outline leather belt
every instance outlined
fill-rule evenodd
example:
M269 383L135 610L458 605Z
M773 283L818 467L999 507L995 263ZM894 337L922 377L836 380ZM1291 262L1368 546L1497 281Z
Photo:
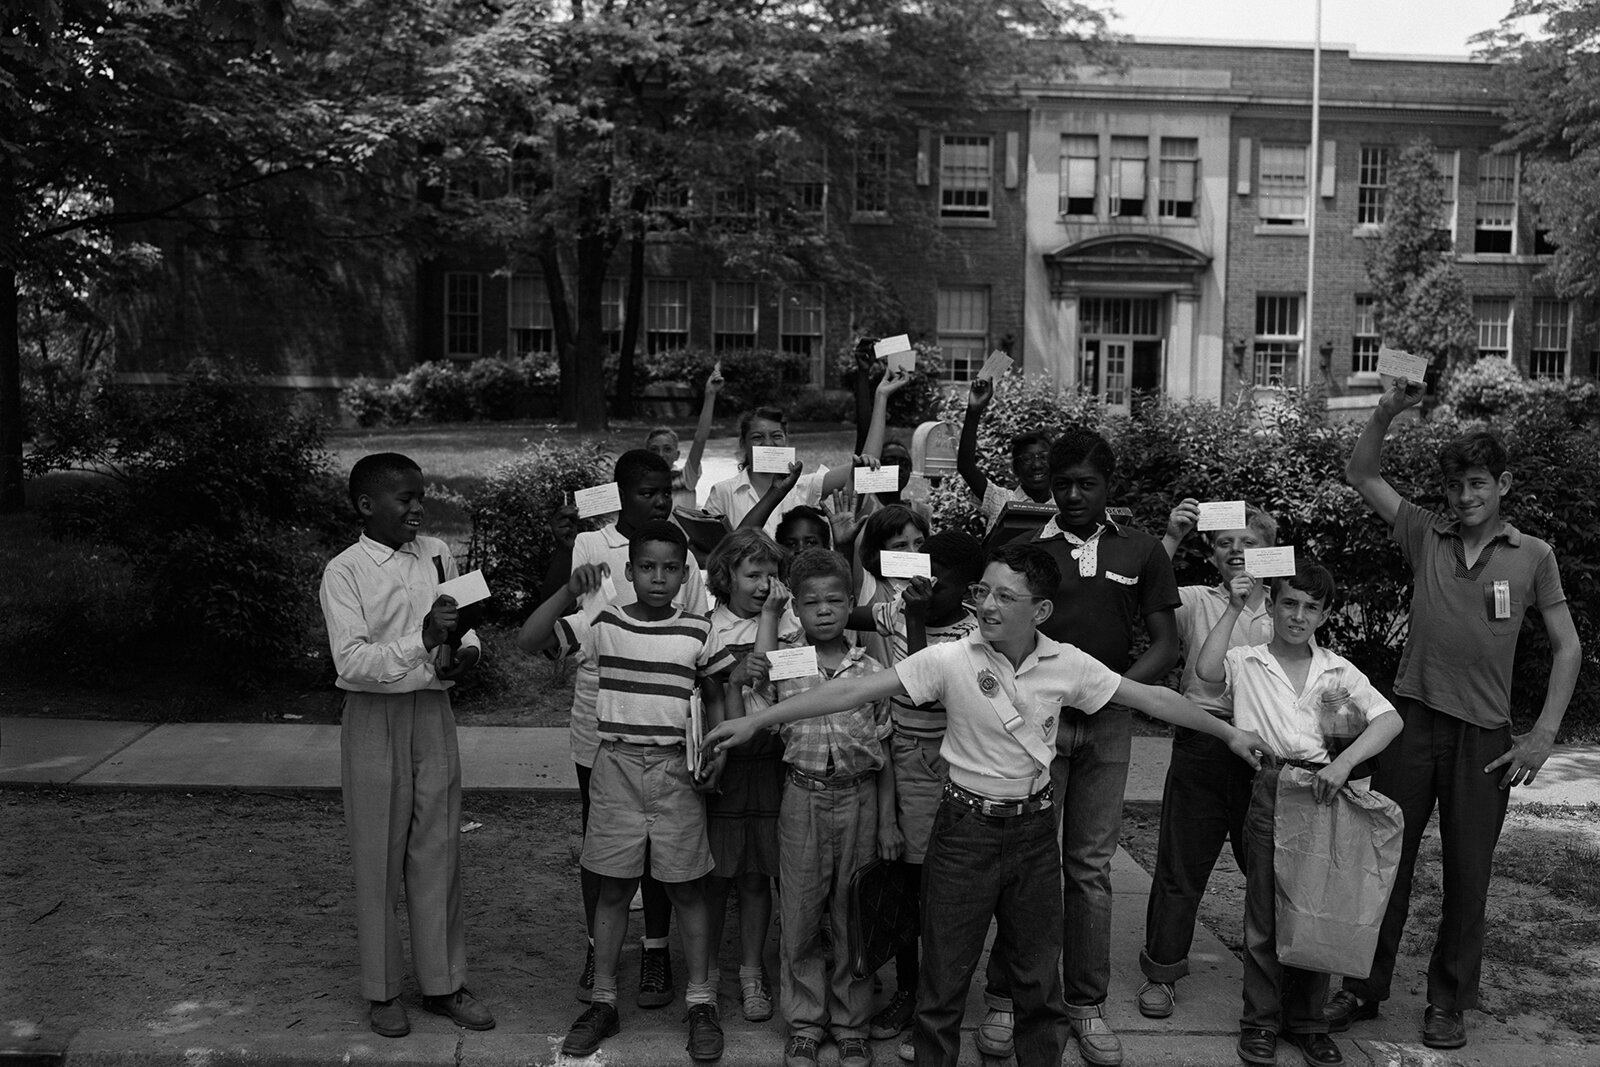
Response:
M972 809L986 816L1003 818L1029 814L1048 809L1053 806L1053 791L1049 784L1029 797L1003 801L982 796L947 780L944 785L943 797L953 802Z

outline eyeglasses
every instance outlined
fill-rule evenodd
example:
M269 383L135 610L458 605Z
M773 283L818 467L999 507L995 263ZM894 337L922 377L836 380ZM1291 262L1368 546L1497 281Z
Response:
M1004 610L1024 601L1037 601L1045 598L1031 595L1021 596L1004 589L995 589L980 583L968 585L964 602L968 606L979 607L992 596L997 604Z

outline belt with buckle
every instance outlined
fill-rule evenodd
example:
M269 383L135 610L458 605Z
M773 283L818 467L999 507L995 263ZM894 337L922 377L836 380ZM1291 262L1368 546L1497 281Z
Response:
M842 777L825 777L814 775L790 766L788 770L789 781L804 788L819 791L852 788L877 776L877 770L867 770L854 775Z
M1003 801L985 797L946 780L943 793L945 798L987 816L1004 818L1033 813L1051 808L1053 804L1052 787L1048 784L1029 797Z

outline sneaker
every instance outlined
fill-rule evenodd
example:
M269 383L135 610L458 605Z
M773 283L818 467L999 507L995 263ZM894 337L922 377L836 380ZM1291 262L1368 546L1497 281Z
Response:
M771 1019L774 1013L773 999L768 978L764 969L759 976L741 977L742 1014L747 1021L766 1021Z
M592 1055L600 1046L604 1039L617 1034L621 1029L616 1005L607 1003L594 1003L572 1025L562 1045L563 1055L580 1057Z
M667 948L644 948L641 955L639 986L636 1001L640 1008L655 1008L669 1005L674 999L673 981L669 953Z
M1103 1006L1098 1005L1091 1009L1068 1009L1073 1010L1092 1010L1095 1014L1085 1017L1074 1017L1069 1019L1072 1033L1078 1043L1080 1053L1084 1061L1097 1067L1117 1067L1122 1063L1123 1053L1121 1041L1103 1017Z
M479 1001L463 986L450 995L423 996L423 1008L431 1013L448 1016L455 1025L468 1029L481 1031L495 1028L495 1021L489 1009Z
M1379 1013L1379 1001L1375 1000L1368 1001L1349 991L1341 988L1334 993L1325 1008L1325 1017L1331 1032L1342 1032L1348 1029L1354 1021L1364 1020L1376 1018Z
M873 1053L867 1040L859 1037L845 1037L836 1040L839 1059L839 1067L869 1067L873 1062Z
M724 1049L724 1038L716 1004L698 1003L689 1006L687 1017L688 1027L688 1039L686 1047L691 1059L700 1062L714 1061L722 1056Z
M908 1063L914 1063L916 1059L914 1041L908 1034L900 1042L897 1049L898 1058L902 1061Z
M1173 1013L1175 1002L1175 989L1172 983L1146 981L1139 990L1137 1001L1139 1012L1147 1018L1166 1018Z
M819 1044L817 1040L807 1036L797 1034L789 1037L784 1054L784 1067L817 1067Z
M409 1020L406 1011L398 997L385 1001L371 1001L369 1009L369 1024L371 1029L380 1036L395 1038L407 1036L410 1032Z
M587 948L585 962L577 984L577 999L584 1003L590 1003L592 999L595 969L594 945L590 943Z
M1014 1012L989 1009L976 1030L975 1039L978 1050L984 1055L1001 1058L1006 1058L1013 1055Z
M915 996L910 990L898 990L883 1009L871 1018L870 1025L870 1037L875 1040L889 1039L899 1035L909 1024L915 1012Z

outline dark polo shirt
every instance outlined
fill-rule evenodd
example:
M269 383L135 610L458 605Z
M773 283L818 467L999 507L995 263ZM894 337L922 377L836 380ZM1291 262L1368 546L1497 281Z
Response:
M1566 601L1552 546L1506 523L1469 569L1457 520L1403 500L1391 532L1413 574L1409 630L1393 690L1429 707L1489 730L1508 725L1512 667L1519 632L1528 607L1544 609ZM1494 582L1508 582L1509 616L1496 617Z
M1172 564L1158 539L1139 530L1119 526L1108 519L1097 545L1098 560L1093 576L1080 576L1079 559L1072 555L1075 548L1060 531L1054 517L1030 540L1053 555L1063 576L1055 596L1053 614L1039 629L1053 639L1074 645L1118 673L1125 672L1133 661L1132 649L1141 619L1163 610L1176 610L1181 604Z

